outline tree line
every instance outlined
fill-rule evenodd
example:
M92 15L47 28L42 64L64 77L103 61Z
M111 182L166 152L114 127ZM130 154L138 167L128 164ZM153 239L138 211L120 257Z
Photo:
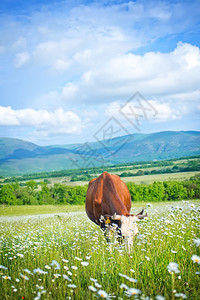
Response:
M56 171L46 172L34 173L26 174L19 176L14 176L4 179L3 182L6 183L20 181L36 180L37 179L50 178L70 176L72 177L72 181L78 181L75 179L81 180L81 181L86 179L90 180L92 174L99 174L103 172L103 171L112 172L128 171L138 169L145 169L153 167L163 167L172 166L170 167L177 166L173 163L180 160L186 160L186 168L188 163L193 162L187 160L190 159L199 158L199 156L189 156L187 157L173 159L157 161L140 161L130 163L114 164L110 166L104 166L92 168L90 167L88 168L72 169ZM193 165L189 166L191 171L196 171L195 159ZM4 178L2 175L0 178ZM129 173L132 174L134 173Z
M68 186L63 184L57 183L49 187L46 182L42 182L38 183L33 180L27 181L24 187L20 186L18 182L3 185L0 190L0 205L31 205L60 204L81 205L85 203L86 194L88 185L82 186ZM131 195L132 201L171 201L183 199L195 199L200 198L200 175L192 176L189 180L180 182L174 181L155 182L149 185L143 184L136 185L135 183L127 183Z

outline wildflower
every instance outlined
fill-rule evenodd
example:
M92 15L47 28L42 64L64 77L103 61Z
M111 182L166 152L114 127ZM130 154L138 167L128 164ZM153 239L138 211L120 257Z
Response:
M184 299L188 297L185 295L186 294L181 293L177 293L176 292L175 297L183 298Z
M127 279L130 278L128 276L121 273L119 273L119 277L120 276Z
M36 288L42 290L45 288L43 286L39 286L37 283Z
M64 266L65 271L66 270L68 270L70 269L66 266Z
M69 261L63 258L62 260L63 262L68 263Z
M35 270L34 268L33 273L43 274L47 274L48 273L44 271L39 268L36 269Z
M53 274L55 278L58 278L62 275L59 274Z
M82 259L78 257L75 257L76 260L81 261L82 261Z
M29 280L29 279L25 274L24 276L21 272L20 275L24 280Z
M11 280L11 277L9 276L2 276L3 279L7 280Z
M91 278L89 279L92 280L90 281L97 282L97 279Z
M2 265L0 265L0 269L2 269L7 270L8 268Z
M175 254L176 253L178 252L174 250L171 250L171 252Z
M130 288L128 286L122 283L120 286L121 289L123 289L123 288L128 290Z
M73 280L71 279L67 276L67 275L63 274L63 278L71 282Z
M77 270L79 268L75 266L70 267L75 270Z
M128 297L132 297L131 296L140 294L142 292L138 289L134 288L131 288L129 289L125 292Z
M93 292L96 292L98 290L96 288L92 286L88 286L88 289Z
M21 281L17 278L16 277L16 282L20 282Z
M195 242L196 246L200 246L200 238L196 238L198 239L194 239L194 244Z
M109 298L109 296L104 290L100 290L96 293L102 298Z
M170 274L171 273L179 273L180 271L178 269L178 264L173 262L169 263L169 265L167 267L167 268Z
M189 207L191 208L195 208L195 205L194 204L190 204Z
M56 260L52 260L51 266L55 266L55 270L60 269L60 265Z
M78 287L74 284L68 284L69 289L70 288L74 288L74 289Z
M84 257L88 260L92 257L90 256L89 256Z
M196 263L200 264L200 257L196 255L193 255L191 259L192 259L194 263Z
M69 270L68 273L67 271L68 275L72 276L72 274Z
M29 269L24 269L24 271L31 275L33 275Z
M129 278L131 277L127 278L130 282L135 283L137 282L137 280L133 278Z
M147 202L146 207L152 207L152 204L148 203Z
M98 288L102 288L102 286L97 282L95 282L95 286Z
M147 256L144 257L149 261L150 261L150 258Z
M134 273L135 271L136 270L130 269L130 272Z
M25 257L24 256L23 254L19 253L17 253L17 256L21 258Z
M40 300L41 298L41 294L42 293L38 292L36 298L35 296L34 300Z
M165 297L161 295L158 295L154 298L157 300L165 300Z
M81 262L81 265L86 266L90 265L89 264L89 262L83 262L85 261Z
M49 270L50 268L51 270L51 267L47 265L45 265L45 268Z

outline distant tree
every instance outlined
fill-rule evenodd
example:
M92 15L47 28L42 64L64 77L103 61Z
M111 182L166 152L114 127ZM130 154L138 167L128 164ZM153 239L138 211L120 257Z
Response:
M183 185L181 182L172 181L168 181L163 183L165 188L166 198L166 200L174 200L187 199L187 190Z
M138 170L136 174L137 176L141 176L144 175L144 171L142 170Z
M29 180L31 181L26 182L26 186L27 186L33 194L34 190L36 190L37 186L37 182L33 180Z
M68 199L68 190L67 186L59 183L56 183L50 190L51 196L55 201L55 203L60 204L66 204Z
M154 182L153 184L149 185L149 195L150 197L149 201L161 201L165 200L165 190L162 182Z
M0 191L0 203L3 204L11 205L15 205L17 204L17 200L14 192L14 188L13 186L9 184L5 184L5 186L4 184Z
M21 187L15 190L15 195L17 199L18 204L25 205L37 205L38 203L37 198L36 200L36 196L35 198L27 187L23 188Z
M37 199L39 204L54 204L55 202L55 200L51 197L51 193L49 187L48 189L47 183L43 182L40 182L41 190L36 193Z

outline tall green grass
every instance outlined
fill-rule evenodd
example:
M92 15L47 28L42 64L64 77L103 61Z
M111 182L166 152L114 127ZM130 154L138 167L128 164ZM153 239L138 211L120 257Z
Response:
M199 299L200 290L199 269L199 264L191 259L192 255L199 255L199 247L194 243L199 236L199 213L198 208L200 201L194 201L194 205L184 202L175 203L155 204L148 208L149 219L138 222L139 234L135 237L133 247L129 253L125 244L120 245L114 241L110 244L106 242L101 230L87 218L84 212L72 213L65 216L57 216L46 218L36 216L10 219L0 222L1 235L0 242L0 299L96 299L96 297L103 297L120 299L126 299L131 292L134 299L159 299L158 295L163 296L167 299L180 299L184 297L191 299ZM174 262L178 264L179 273L169 273L167 268L170 262ZM91 285L97 291L91 292ZM137 290L129 290L133 287Z

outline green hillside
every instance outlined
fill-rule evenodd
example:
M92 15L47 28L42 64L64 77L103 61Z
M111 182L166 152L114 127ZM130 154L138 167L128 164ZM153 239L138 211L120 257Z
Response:
M148 134L134 134L103 141L84 144L64 145L39 146L29 142L17 139L5 138L0 138L0 175L7 176L14 175L18 175L26 173L59 170L85 167L92 166L108 165L120 163L125 163L137 161L143 161L167 159L200 154L200 132L190 131L185 132L183 131L176 132L170 131L162 132Z

